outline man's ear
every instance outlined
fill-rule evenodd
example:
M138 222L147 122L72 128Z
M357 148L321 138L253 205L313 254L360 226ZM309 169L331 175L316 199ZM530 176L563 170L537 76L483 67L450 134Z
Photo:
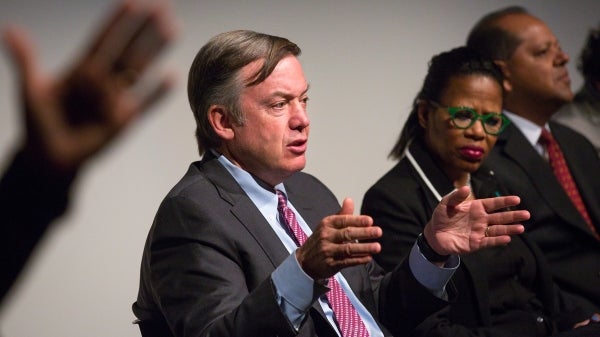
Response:
M500 60L495 60L494 63L499 67L502 72L504 78L503 81L503 86L505 91L507 92L511 92L512 90L511 78L511 74L506 61Z
M209 107L208 115L208 119L215 133L221 138L225 140L231 140L234 136L234 131L232 127L232 122L230 117L227 112L226 108L220 105L213 105Z
M417 103L417 110L419 125L424 129L426 129L428 121L429 116L428 113L429 108L427 103L423 101Z

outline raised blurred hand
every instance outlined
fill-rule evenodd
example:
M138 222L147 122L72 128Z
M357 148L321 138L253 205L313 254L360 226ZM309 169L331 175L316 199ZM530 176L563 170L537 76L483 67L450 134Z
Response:
M49 76L40 69L32 43L23 28L10 27L4 31L4 42L12 57L20 85L20 93L23 115L26 128L22 148L29 159L58 172L74 173L93 155L103 148L137 117L165 95L172 86L172 75L166 72L157 76L143 76L168 44L174 40L177 32L177 24L170 5L164 2L143 3L136 0L121 1L112 14L105 20L86 50L76 59L65 73L58 76Z

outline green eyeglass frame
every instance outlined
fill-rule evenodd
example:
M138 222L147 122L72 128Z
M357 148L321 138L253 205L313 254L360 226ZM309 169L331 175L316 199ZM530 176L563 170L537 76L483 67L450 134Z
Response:
M447 110L451 118L451 120L454 126L459 129L467 129L473 126L477 120L481 120L484 131L488 134L493 135L498 135L510 124L510 120L504 115L500 113L488 113L481 115L477 113L474 109L467 107L452 107L444 106L434 101L428 101L435 108L439 108Z

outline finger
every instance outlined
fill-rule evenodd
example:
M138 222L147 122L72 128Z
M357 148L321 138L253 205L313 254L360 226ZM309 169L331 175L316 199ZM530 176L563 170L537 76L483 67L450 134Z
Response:
M446 205L450 207L454 207L466 200L470 193L470 189L468 186L464 186L460 188L443 197L441 203Z
M148 111L151 107L157 104L161 99L165 97L168 92L171 91L175 84L175 77L172 73L168 75L164 76L162 80L152 88L145 90L145 92L140 94L141 98L140 97L139 110L140 112L144 112Z
M346 243L338 245L337 246L333 254L333 258L336 260L344 260L360 258L369 257L380 252L381 248L380 244L375 242L370 243Z
M516 223L525 221L530 218L530 213L525 210L520 210L516 211L506 211L488 214L488 221L487 221L489 225L500 225Z
M110 49L115 47L115 39L120 38L123 34L121 24L126 21L132 21L133 15L136 11L137 4L136 4L135 0L124 0L118 4L99 29L97 37L95 38L90 46L86 55L88 59L96 59L99 55L108 56L107 53L112 54L114 51Z
M17 69L19 78L22 83L31 83L38 72L37 63L33 46L27 34L24 30L14 27L10 27L5 30L3 38L4 39L4 43L8 51L13 62Z
M118 131L129 124L133 120L141 114L147 113L151 107L158 103L173 87L175 82L175 77L172 73L164 76L159 83L147 84L152 81L147 80L134 90L121 92L120 96L115 107L107 111L110 124L114 129L114 131Z
M349 242L339 246L343 247L344 254L348 257L354 257L365 256L379 253L381 249L380 244L375 242L365 243L361 243Z
M489 237L483 238L481 242L481 248L485 248L497 246L504 246L511 242L511 237L507 235L503 235L505 236Z
M523 225L519 224L515 224L513 225L492 225L487 227L486 231L487 237L497 237L515 235L522 234L525 230Z
M372 226L373 222L372 218L370 216L362 215L333 215L325 218L326 223L330 226L337 230L342 230L347 228L358 227L364 228Z
M362 215L353 215L354 211L354 205L353 200L349 198L345 198L342 203L342 206L339 212L335 215L329 216L324 219L325 222L334 228L338 229L342 229L348 227L363 227L372 225L372 218L368 216Z
M353 215L354 211L354 203L352 199L350 198L345 198L342 203L342 207L340 211L339 210L338 215Z
M172 17L171 13L164 3L161 3L147 10L147 11L140 24L127 42L122 51L113 64L114 71L118 73L126 71L141 75L146 68L156 59L165 46L175 38L177 32L175 21Z
M340 243L345 243L350 242L355 243L361 240L372 240L381 237L382 231L380 227L372 226L367 227L348 227L338 230L335 237L335 242Z
M372 255L367 255L369 256L351 257L345 258L341 258L337 260L333 263L336 270L340 270L349 267L366 264L372 261Z
M487 212L492 212L499 209L516 206L520 203L520 198L517 196L504 196L500 197L496 197L492 198L481 199L482 204Z

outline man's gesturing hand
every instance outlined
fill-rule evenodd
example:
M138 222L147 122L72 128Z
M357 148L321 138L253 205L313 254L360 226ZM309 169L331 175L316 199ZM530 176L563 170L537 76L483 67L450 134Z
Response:
M305 243L296 252L297 259L303 270L315 280L327 279L345 267L368 263L372 260L372 255L380 252L381 248L379 243L373 242L359 242L363 240L377 239L382 235L382 231L379 227L373 226L373 221L371 217L363 215L353 215L354 209L353 201L348 198L343 201L341 210L338 214L325 217Z

